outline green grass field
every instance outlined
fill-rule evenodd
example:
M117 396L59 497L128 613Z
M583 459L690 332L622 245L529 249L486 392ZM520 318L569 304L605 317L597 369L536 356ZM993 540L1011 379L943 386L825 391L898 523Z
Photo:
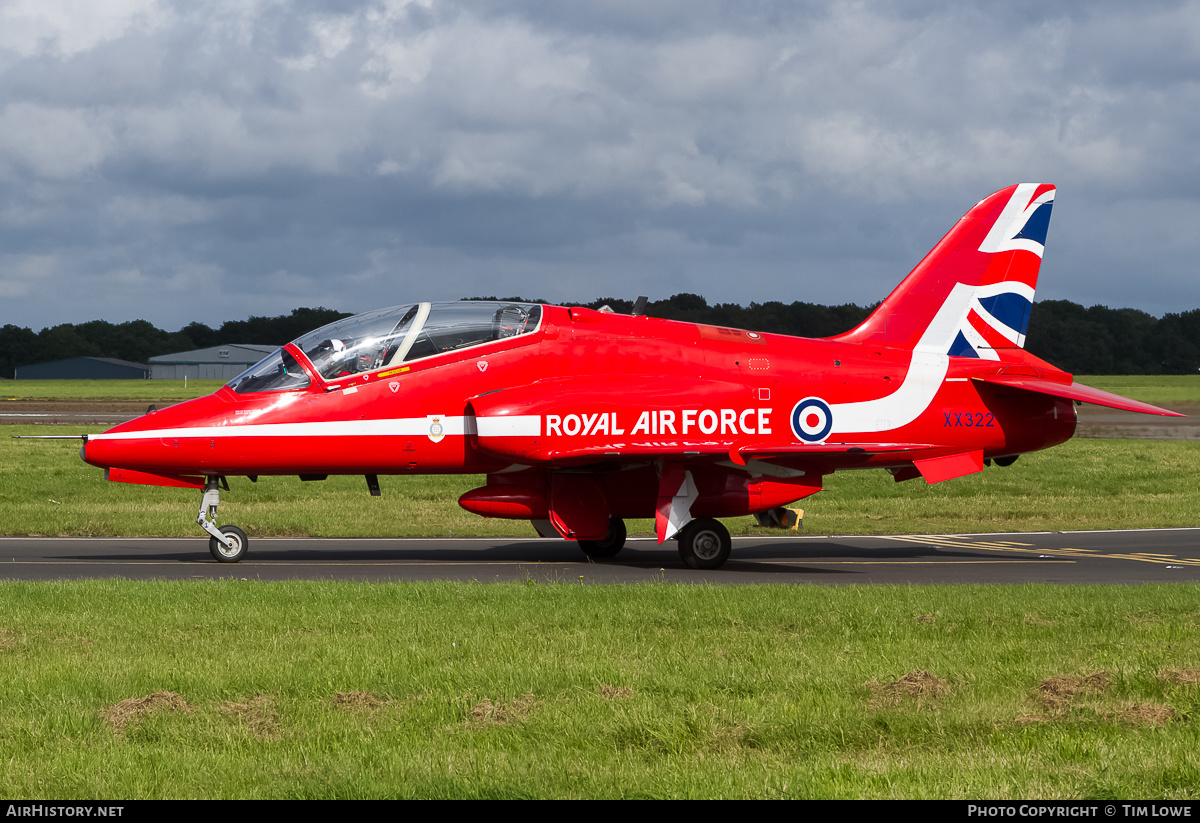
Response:
M825 534L938 533L1197 526L1200 501L1199 484L1180 479L1200 477L1200 444L1184 441L1077 439L1052 450L1022 456L1015 465L932 486L918 480L897 484L883 471L837 473L826 478L826 490L802 502L807 532ZM369 498L362 477L335 477L321 483L302 483L296 478L231 479L231 491L222 495L221 522L243 526L250 536L529 536L533 530L526 522L478 518L455 505L460 494L483 483L482 477L382 477L382 498ZM105 483L99 471L80 462L77 442L13 440L12 434L85 433L97 427L0 426L0 535L113 535L198 536L194 520L200 494L184 490ZM218 388L217 381L190 381L186 393L181 381L9 381L3 388L29 398L170 401ZM1081 377L1080 381L1151 403L1200 403L1200 375L1151 377ZM749 517L726 521L734 535L754 533L757 528ZM651 521L629 523L632 535L651 534Z
M7 380L0 384L0 400L84 400L159 401L176 402L209 394L220 388L224 382L219 380L188 380L185 387L184 380Z
M1200 375L1108 375L1098 376L1076 375L1075 380L1080 383L1153 404L1169 407L1176 403L1200 403Z
M1200 484L1185 481L1200 476L1200 442L1177 441L1076 439L1054 449L1023 456L1009 468L992 467L978 474L932 486L919 479L896 484L885 471L835 473L827 478L825 490L803 501L806 532L826 534L941 533L1189 526L1200 524ZM221 522L242 526L250 536L533 536L528 522L479 518L458 507L457 497L485 480L474 476L382 477L382 497L370 497L362 477L333 477L323 482L302 482L296 477L263 477L255 484L244 478L230 478L231 491L222 493ZM45 434L49 426L0 427L0 535L162 536L202 536L194 522L200 495L199 491L110 483L78 458L79 441L15 440L12 434ZM767 533L746 517L725 520L733 534ZM630 522L631 534L652 534L652 521ZM84 432L86 428L55 426L54 433Z
M179 401L212 393L224 384L218 380L188 380L186 387L181 380L0 380L0 400L33 399L160 400ZM1200 375L1158 375L1154 376L1132 375L1077 375L1074 379L1084 384L1155 404L1169 404L1173 402L1200 402Z
M0 799L269 798L912 798L1195 801L1200 793L1200 587L1188 584L1118 587L1012 586L878 587L522 584L186 583L103 581L0 584ZM920 480L897 484L883 471L835 473L823 492L805 501L806 531L819 533L956 532L1198 525L1200 443L1139 440L1077 440L977 475L931 486ZM454 503L479 478L381 478L384 497L370 498L362 478L232 480L220 518L258 535L530 535L528 523L475 518ZM77 457L79 442L0 439L0 534L200 535L194 521L199 492L106 483ZM1200 380L1189 378L1080 378L1083 382L1155 403L1198 402ZM50 428L6 427L0 434L50 432ZM753 528L746 518L727 522L736 534Z
M96 581L0 585L0 798L727 798L1198 799L1200 784L1200 606L1195 586L1071 587L586 586L566 584L141 583Z

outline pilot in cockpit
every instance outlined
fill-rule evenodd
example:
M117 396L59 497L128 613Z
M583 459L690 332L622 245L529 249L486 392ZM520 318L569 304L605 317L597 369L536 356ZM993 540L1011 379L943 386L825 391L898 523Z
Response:
M503 339L524 333L526 329L530 316L522 307L515 305L507 305L496 311L493 317L493 339Z
M326 379L350 373L353 357L343 340L326 338L310 351L305 352L319 373Z

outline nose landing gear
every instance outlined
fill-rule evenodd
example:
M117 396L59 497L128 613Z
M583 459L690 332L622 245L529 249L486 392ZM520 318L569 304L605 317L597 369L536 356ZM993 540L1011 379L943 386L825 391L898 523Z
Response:
M228 486L223 477L207 477L198 516L196 523L211 535L209 542L210 553L218 562L235 563L244 558L248 547L248 538L240 528L231 525L216 527L216 512L219 505L219 487L223 482L227 491Z

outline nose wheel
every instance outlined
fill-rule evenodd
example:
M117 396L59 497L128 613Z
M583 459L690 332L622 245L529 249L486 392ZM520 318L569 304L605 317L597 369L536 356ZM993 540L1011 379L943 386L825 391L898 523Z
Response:
M219 484L224 478L209 477L206 481L199 512L196 523L211 535L209 543L210 553L218 562L235 563L244 558L248 545L248 538L240 528L230 525L216 527L216 514L219 503Z
M236 526L227 525L222 527L218 530L224 535L224 540L219 540L215 537L210 537L209 543L210 553L218 562L227 563L235 563L239 561L246 555L248 540L244 532Z

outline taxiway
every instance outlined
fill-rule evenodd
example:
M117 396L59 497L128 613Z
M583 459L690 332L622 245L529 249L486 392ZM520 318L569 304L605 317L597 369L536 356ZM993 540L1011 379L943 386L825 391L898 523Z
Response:
M659 546L651 539L632 539L616 560L590 562L572 542L547 539L326 539L274 538L252 539L249 556L239 564L219 564L212 559L202 538L0 538L0 580L52 580L98 578L153 579L347 580L368 582L438 580L588 583L629 583L651 581L722 584L952 584L989 583L1128 584L1200 581L1200 528L1123 531L945 535L736 537L730 561L718 571L694 571L683 565L672 542Z

